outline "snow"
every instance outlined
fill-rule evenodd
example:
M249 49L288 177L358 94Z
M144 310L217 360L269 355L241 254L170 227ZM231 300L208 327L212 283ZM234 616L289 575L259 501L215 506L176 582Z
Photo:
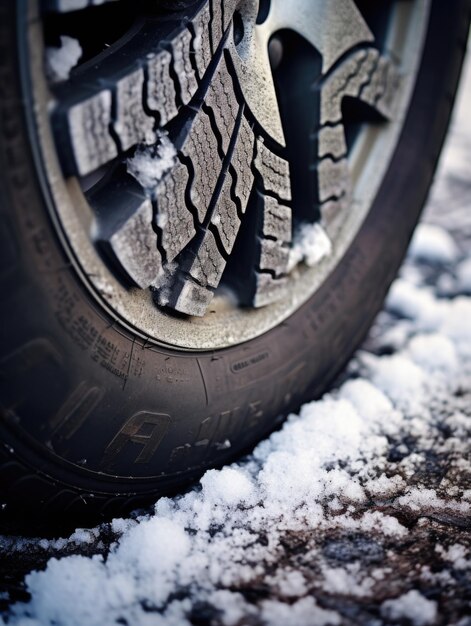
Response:
M440 227L430 224L422 223L416 230L412 239L408 254L413 258L425 261L437 263L451 263L458 257L458 249L452 237L444 230Z
M79 545L82 544L93 544L97 538L97 534L95 529L78 529L69 537L69 541Z
M276 601L265 601L262 605L262 611L261 616L264 623L274 626L287 626L287 624L292 624L298 626L334 626L340 623L340 618L338 614L333 611L320 608L312 597L306 597L290 605L283 604Z
M398 598L390 600L384 602L381 608L382 615L393 620L399 620L403 618L407 619L409 623L419 626L425 626L434 622L436 618L437 610L436 602L427 599L416 590L412 590Z
M468 258L459 263L456 269L457 281L457 291L463 293L467 294L471 294L471 258Z
M294 570L279 570L274 577L267 577L267 582L277 588L279 594L285 597L301 597L307 594L307 584L305 578L301 572Z
M139 147L131 158L127 162L127 170L147 191L152 192L166 173L171 170L175 163L177 154L175 148L166 134L160 133L155 144L150 146ZM165 225L162 221L158 226L162 227Z
M427 402L428 391L426 386L427 378L424 371L403 354L396 354L392 356L386 356L382 358L372 357L365 359L366 364L370 367L372 382L391 399L393 399L396 407L410 413L417 412Z
M433 291L430 287L422 286L418 286L402 278L398 278L393 284L387 298L387 307L392 311L399 315L412 320L423 330L432 330L438 328L445 314L446 308L446 304L434 297Z
M453 564L456 569L461 570L466 570L471 571L471 554L469 548L460 544L454 544L445 549L440 545L436 546L436 551L442 558L444 560Z
M248 504L253 501L254 491L254 487L248 476L245 472L239 470L231 467L227 467L220 470L208 470L201 481L203 493L207 500L212 502L217 505L219 504L233 506Z
M409 508L414 511L424 511L428 510L439 511L444 510L461 512L465 515L471 511L468 503L457 500L452 500L439 497L434 489L429 489L422 487L408 487L404 495L398 498L397 502L400 506Z
M313 224L304 224L299 228L295 234L292 246L290 250L290 254L288 266L288 272L292 271L300 262L304 262L308 267L312 267L318 264L324 258L330 255L332 251L332 244L327 234L321 224L317 222Z
M49 79L53 82L57 82L64 81L68 79L71 71L78 63L82 55L82 49L78 40L68 36L60 36L60 48L48 47L46 50L46 69Z
M424 371L430 374L438 374L442 373L445 378L455 379L459 372L459 361L458 356L452 341L440 334L434 333L426 335L419 334L413 337L409 343L407 350L410 359Z
M322 568L323 587L326 592L333 593L347 593L352 596L361 598L366 597L370 594L375 582L373 578L365 578L360 575L360 563L354 563L338 568L332 568L326 567Z

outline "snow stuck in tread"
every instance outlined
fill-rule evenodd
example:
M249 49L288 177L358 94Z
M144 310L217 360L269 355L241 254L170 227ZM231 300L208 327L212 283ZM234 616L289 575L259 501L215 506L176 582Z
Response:
M60 82L68 79L71 71L77 64L82 56L82 49L78 40L69 36L60 36L60 47L48 47L46 50L46 71L49 78L52 82Z

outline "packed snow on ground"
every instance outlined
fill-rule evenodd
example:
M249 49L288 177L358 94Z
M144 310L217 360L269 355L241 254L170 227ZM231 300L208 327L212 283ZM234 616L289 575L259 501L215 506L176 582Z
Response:
M467 258L460 263L456 268L457 282L457 290L467 294L471 294L471 258Z
M453 588L458 576L470 575L469 537L458 541L450 528L428 548L434 560L434 568L429 568L430 553L423 561L411 554L413 565L398 578L395 568L400 566L403 553L424 541L418 531L430 539L433 520L469 520L471 511L470 415L469 404L471 365L471 297L438 298L433 288L419 281L415 250L390 292L375 350L360 351L349 367L347 381L321 399L304 405L298 415L291 415L282 429L258 445L251 456L223 469L207 471L196 488L182 496L160 499L151 513L118 520L95 530L78 529L69 539L25 540L4 536L0 548L10 554L42 550L50 554L78 553L50 559L44 571L30 572L25 581L31 600L13 605L5 623L38 626L60 624L73 626L115 624L184 626L195 622L213 624L323 625L348 623L348 607L374 603L378 623L434 624L444 608L441 588ZM442 263L441 272L454 273L448 256L431 253L435 264ZM437 230L433 236L445 241L446 234Z
M412 239L409 253L412 257L430 262L451 263L455 260L458 254L457 247L452 237L440 227L429 224L423 224L415 233Z
M72 69L76 66L82 55L82 50L79 41L69 36L60 36L60 47L48 47L46 50L46 69L49 79L53 82L58 82L66 80L69 76Z
M174 146L166 134L160 133L157 138L157 140L153 145L140 147L136 151L134 156L127 160L127 170L144 188L150 192L154 191L156 186L166 173L172 168L175 163L177 153Z
M383 603L381 610L382 615L387 617L394 621L398 621L404 618L418 626L424 626L434 623L437 615L437 606L435 601L428 600L415 590L412 590L407 593L395 599L389 600Z

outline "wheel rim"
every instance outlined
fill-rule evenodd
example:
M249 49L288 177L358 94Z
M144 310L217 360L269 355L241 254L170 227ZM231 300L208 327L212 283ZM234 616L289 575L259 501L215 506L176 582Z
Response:
M106 52L97 54L90 44L89 60L77 67L68 80L53 84L45 78L43 57L36 52L50 36L52 20L61 29L74 15L95 15L104 8L83 6L83 0L50 0L39 7L41 20L32 22L28 32L29 60L23 79L35 102L32 132L50 199L51 213L60 236L85 284L114 318L151 341L196 350L218 349L246 341L282 323L312 295L340 261L365 219L397 143L416 77L427 22L429 1L398 2L378 13L371 2L346 0L325 3L242 0L217 15L218 2L184 2L177 12L142 13L147 3L136 4L134 25L121 33ZM205 152L215 154L215 168L195 147L194 136L206 130L202 120L218 128L219 137ZM142 175L140 161L151 153L159 162L160 178L152 171L149 185ZM174 100L162 97L163 72L172 73L170 86L180 89ZM208 180L193 197L187 183L189 166L194 180ZM235 84L224 105L214 83ZM302 239L314 241L310 259L303 259ZM99 125L98 139L86 140L90 124ZM116 10L130 11L128 2L109 3ZM180 210L188 197L194 211L188 215ZM39 9L29 2L30 15ZM212 52L203 44L208 36ZM168 200L180 196L180 205ZM214 253L224 260L214 263ZM164 169L167 156L172 165Z

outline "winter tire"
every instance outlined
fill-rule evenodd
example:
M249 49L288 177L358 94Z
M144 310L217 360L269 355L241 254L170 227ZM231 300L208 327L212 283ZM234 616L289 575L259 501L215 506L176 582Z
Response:
M75 523L115 516L189 484L206 469L235 459L274 429L288 413L326 389L364 337L399 266L426 197L447 127L467 40L470 6L466 0L355 1L213 0L150 1L22 0L0 3L0 284L2 289L0 363L0 483L3 520L37 520L73 518Z

